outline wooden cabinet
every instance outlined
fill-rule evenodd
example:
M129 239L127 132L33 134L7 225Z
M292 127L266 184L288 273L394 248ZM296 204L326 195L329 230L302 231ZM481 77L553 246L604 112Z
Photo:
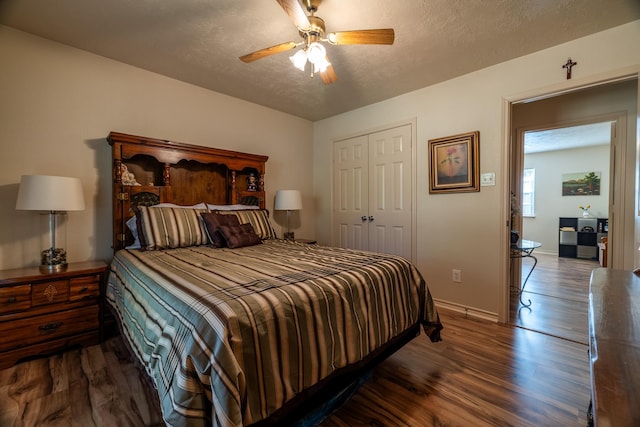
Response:
M595 268L592 273L590 281L589 310L589 353L592 390L592 404L591 411L593 418L589 425L602 426L640 426L640 406L637 401L640 390L640 329L637 322L640 317L640 277L630 271L601 268Z
M23 359L52 353L73 346L98 344L101 338L101 317L104 311L102 296L106 277L107 265L101 261L70 263L66 271L55 273L41 273L38 267L23 268L0 271L0 370L8 367Z

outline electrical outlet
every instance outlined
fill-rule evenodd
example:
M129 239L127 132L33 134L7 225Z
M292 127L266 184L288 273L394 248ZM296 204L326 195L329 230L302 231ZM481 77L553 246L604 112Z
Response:
M452 278L453 282L460 283L461 283L461 270L457 269L453 269L452 272Z

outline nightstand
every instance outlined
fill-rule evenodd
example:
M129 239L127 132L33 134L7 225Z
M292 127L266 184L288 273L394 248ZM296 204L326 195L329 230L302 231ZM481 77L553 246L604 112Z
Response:
M101 339L101 318L104 311L103 298L107 269L107 264L101 260L88 262L70 263L65 271L56 273L41 273L38 267L20 268L0 271L0 370L9 367L23 359L53 353L73 346L98 344Z

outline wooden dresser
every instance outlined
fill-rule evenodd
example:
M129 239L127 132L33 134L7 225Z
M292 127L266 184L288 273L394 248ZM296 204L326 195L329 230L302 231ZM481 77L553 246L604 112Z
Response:
M589 305L589 346L592 392L592 404L593 426L640 426L640 406L637 401L640 394L640 277L628 271L600 268L592 271L590 284Z
M75 345L93 345L99 343L101 338L101 316L104 310L102 299L107 269L107 265L102 260L69 264L66 271L58 273L41 273L38 267L23 268L0 271L0 370L8 367L23 359L52 353Z

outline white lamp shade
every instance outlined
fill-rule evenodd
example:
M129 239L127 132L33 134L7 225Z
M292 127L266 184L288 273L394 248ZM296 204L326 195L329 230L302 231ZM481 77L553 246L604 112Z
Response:
M302 200L301 196L300 191L296 190L277 190L275 197L275 201L274 210L302 210Z
M290 57L291 62L293 63L295 67L304 72L306 64L307 60L307 55L305 51L300 49L297 53Z
M60 212L65 211L73 211L84 210L85 206L81 181L78 178L40 175L23 175L21 179L16 205L16 209L21 210L56 211Z
M310 62L314 64L318 64L325 60L326 56L326 50L323 45L317 42L312 42L309 46L307 54L307 58Z

